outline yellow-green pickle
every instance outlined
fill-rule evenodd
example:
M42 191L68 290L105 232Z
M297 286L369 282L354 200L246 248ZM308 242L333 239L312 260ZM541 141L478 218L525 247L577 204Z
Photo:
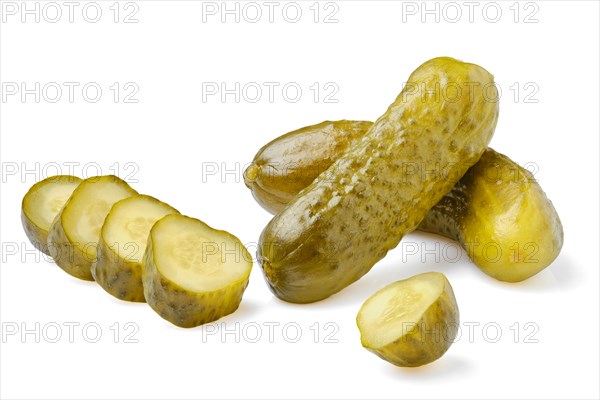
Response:
M258 258L270 288L280 298L288 302L307 303L322 300L346 287L361 277L408 233L416 229L432 207L448 193L467 170L478 161L492 137L498 119L498 98L492 75L481 67L446 57L429 60L413 72L405 87L391 106L368 130L361 140L357 141L271 220L262 233L258 249ZM431 169L440 173L422 173Z
M78 185L55 218L49 230L47 239L49 252L58 266L71 275L84 280L94 280L91 270L92 265L96 259L98 242L103 223L113 204L122 199L139 194L124 181L112 175L88 177Z
M482 271L501 281L516 282L524 280L536 274L551 264L561 251L563 240L563 228L559 217L551 202L530 172L502 154L488 148L479 160L441 201L433 207L419 226L419 230L439 234L451 239L459 241L471 259ZM365 121L327 121L282 135L260 149L245 175L245 183L251 190L256 200L267 210L275 214L283 209L288 202L325 170L355 142L362 138L372 123ZM311 145L312 140L319 145Z
M110 294L122 300L128 301L141 302L145 301L142 279L142 261L151 227L160 219L166 215L179 213L176 209L150 196L144 195L135 195L121 200L114 204L105 219L100 232L96 259L93 263L90 270L95 281Z
M459 310L452 287L444 275L437 272L428 272L395 282L378 291L365 301L358 313L356 320L361 336L361 342L364 347L385 360L395 365L405 367L417 367L437 360L448 350L456 338L459 326Z
M237 310L249 281L253 261L248 251L238 238L225 231L214 229L199 220L178 214L169 214L157 221L151 228L143 260L142 277L144 297L149 305L163 318L175 325L186 328L193 327L214 321Z
M21 218L26 235L31 242L38 250L50 255L47 242L48 235L52 223L63 207L73 192L83 180L75 176L63 175L58 175L49 177L33 185L23 198Z
M419 230L440 234L459 242L477 267L487 274L501 281L512 282L522 281L536 274L551 264L559 254L563 243L563 228L557 212L537 181L529 171L521 167L505 156L489 148L482 156L478 163L473 166L457 184L428 214L419 226Z

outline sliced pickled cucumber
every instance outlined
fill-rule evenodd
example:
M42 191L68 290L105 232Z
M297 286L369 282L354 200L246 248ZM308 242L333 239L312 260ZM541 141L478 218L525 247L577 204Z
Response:
M48 246L50 254L58 265L68 273L78 278L86 280L93 280L90 268L96 257L96 252L102 225L113 204L120 200L138 194L126 182L115 176L99 176L89 178L81 182L72 194L52 224L48 236Z
M150 230L156 221L169 214L180 214L176 209L150 196L144 195L135 195L116 202L112 207L103 224L98 245L96 261L91 265L91 273L97 283L113 296L126 301L145 302L142 280L142 262L147 243Z
M476 165L472 167L450 192L431 210L419 226L420 230L437 233L459 241L477 267L487 274L501 281L516 282L524 280L536 274L551 264L559 254L563 243L563 228L559 217L553 205L531 173L505 156L489 148Z
M227 232L213 229L199 220L176 214L172 214L164 217L154 224L150 232L144 258L143 281L145 298L148 303L161 317L180 327L193 327L216 320L235 311L238 307L248 283L252 265L252 258L240 240Z
M25 195L22 202L22 211L21 218L24 229L28 238L35 247L46 254L50 255L47 243L48 234L51 224L75 189L83 180L75 176L63 175L59 175L47 178L33 185Z
M436 58L425 63L412 74L405 88L383 116L372 126L361 140L356 142L270 221L261 234L258 251L258 258L269 286L278 297L289 302L306 303L321 300L339 291L359 279L409 232L417 228L428 212L456 183L469 167L477 162L492 137L498 118L498 99L492 75L479 66L448 58ZM417 168L420 173L408 173L407 167ZM434 170L439 173L421 173Z
M326 170L356 140L361 138L373 123L366 121L341 121L327 121L290 132L281 136L262 147L255 156L253 161L244 174L245 183L259 204L268 211L274 214L280 211L292 200L295 195L311 183L318 175Z
M563 230L559 216L539 184L528 171L507 157L488 148L481 158L440 202L433 207L419 226L419 230L435 233L459 241L473 261L482 271L501 281L518 282L533 276L551 264L561 251L563 240ZM246 172L246 184L251 190L256 200L267 210L274 213L281 211L289 201L317 177L320 172L328 167L366 133L371 123L363 121L327 121L282 135L260 149ZM293 166L292 174L279 166ZM311 142L319 144L311 147Z
M459 311L451 285L442 273L431 272L418 275L390 284L377 292L364 302L356 318L363 346L383 359L397 366L410 367L420 366L436 360L446 352L456 338L459 326Z

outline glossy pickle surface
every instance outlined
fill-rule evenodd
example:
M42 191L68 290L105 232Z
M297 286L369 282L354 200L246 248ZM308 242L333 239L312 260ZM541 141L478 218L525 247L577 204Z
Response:
M361 140L355 143L323 173L319 176L270 221L259 239L258 258L271 290L282 300L298 303L308 303L324 299L348 286L362 276L409 232L417 228L428 212L455 184L468 168L477 162L492 137L498 117L498 98L489 99L490 87L494 89L492 75L479 66L444 57L428 61L414 71L404 89L382 117L378 119ZM429 170L439 165L442 169L457 165L460 170L445 177L406 172L407 165ZM435 90L452 91L451 86L468 86L475 86L470 93L457 96L451 103L429 93ZM482 87L488 87L487 94L483 93Z

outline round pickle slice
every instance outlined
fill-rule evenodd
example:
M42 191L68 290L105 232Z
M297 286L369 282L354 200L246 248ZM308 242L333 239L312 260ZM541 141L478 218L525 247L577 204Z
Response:
M48 245L50 254L58 265L68 273L80 279L94 281L90 269L96 258L96 252L102 225L113 204L120 200L138 194L126 182L115 176L110 175L91 177L85 180L74 190L71 196L51 226L48 236Z
M162 317L177 326L188 328L214 321L235 311L238 307L248 283L253 261L248 251L238 238L225 231L215 230L201 221L182 215L172 214L161 218L151 229L144 258L143 281L145 298L149 305Z
M145 302L142 280L142 261L150 230L156 221L169 214L180 214L176 209L150 196L144 195L136 195L119 201L113 205L103 224L98 245L96 261L91 265L91 273L98 284L113 296L126 301Z
M451 285L442 273L430 272L417 275L410 278L392 283L377 292L364 302L357 316L357 323L361 336L361 341L363 346L383 359L395 365L405 367L417 367L437 360L448 350L456 336L459 324L459 311Z
M36 249L46 254L50 255L47 243L47 239L51 224L73 192L82 181L80 178L68 175L59 175L49 177L33 185L25 195L22 202L22 212L21 217L23 226L27 236Z

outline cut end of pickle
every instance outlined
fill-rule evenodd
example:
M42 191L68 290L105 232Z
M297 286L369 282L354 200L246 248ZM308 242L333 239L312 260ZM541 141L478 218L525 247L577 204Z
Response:
M162 317L177 326L188 328L214 321L235 311L238 307L248 283L253 262L247 250L236 237L224 231L215 230L199 220L177 214L172 214L164 217L152 227L144 257L142 278L145 298L148 304Z
M127 183L114 176L101 176L89 178L82 182L73 194L68 206L63 211L61 216L64 229L70 241L85 250L91 261L96 255L96 245L99 239L102 225L113 204L120 200L138 194Z
M113 204L120 200L138 194L127 183L114 175L87 178L79 184L52 223L48 232L47 241L48 251L58 266L68 273L80 279L89 280L94 280L91 269L97 258L97 251L102 225Z
M70 197L73 192L82 181L79 177L64 175L48 177L32 186L24 197L22 203L22 218L23 226L28 237L34 246L44 253L49 254L47 242L48 234L52 223Z
M405 367L416 367L435 361L447 351L456 337L459 320L459 313L454 294L449 282L443 274L434 272L417 275L402 281L395 282L378 291L365 302L358 313L357 322L363 346L383 359L395 365Z
M133 262L141 262L145 251L150 231L155 222L169 214L179 214L177 210L167 204L147 195L138 195L123 199L114 204L102 227L102 239L118 256L126 261Z
M170 215L159 221L152 230L153 252L157 268L162 275L186 290L199 293L219 290L235 282L243 281L248 277L252 263L248 258L247 251L237 238L225 232L212 229L201 221L180 215Z
M23 212L27 218L39 228L48 231L51 224L73 192L82 181L80 178L73 176L59 175L50 177L39 182L32 186L23 199Z
M358 322L361 327L362 341L370 347L379 348L393 342L408 333L419 321L425 312L439 297L444 290L444 276L438 273L427 273L405 280L399 281L385 287L366 301L360 312Z

